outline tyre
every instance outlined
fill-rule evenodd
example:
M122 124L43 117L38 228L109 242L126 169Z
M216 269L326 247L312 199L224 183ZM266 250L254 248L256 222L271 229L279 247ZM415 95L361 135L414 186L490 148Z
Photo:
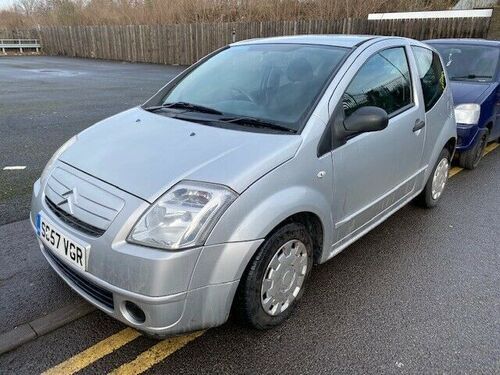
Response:
M475 144L472 148L467 151L460 153L458 158L460 166L466 169L470 170L475 169L478 165L488 141L489 131L488 129L484 129L480 134Z
M236 296L235 305L235 312L242 322L258 329L268 329L280 324L288 318L303 294L306 282L310 274L313 262L313 242L305 226L298 223L290 223L279 228L267 238L249 263L240 282Z
M431 208L436 206L441 197L447 183L450 165L450 152L445 148L441 152L429 178L423 190L417 198L417 203L424 207Z

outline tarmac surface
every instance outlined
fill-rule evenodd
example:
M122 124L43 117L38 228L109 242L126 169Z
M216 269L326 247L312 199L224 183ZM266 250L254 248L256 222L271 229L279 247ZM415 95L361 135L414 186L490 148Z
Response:
M475 171L463 171L452 177L438 207L426 210L410 204L328 262L314 268L303 299L290 319L281 326L269 331L257 331L240 326L232 319L223 326L205 331L200 337L190 336L158 341L141 336L98 310L1 356L0 373L31 374L49 370L56 372L106 373L118 369L118 373L177 373L182 374L219 373L475 373L496 374L500 373L500 146L485 157ZM0 226L0 333L79 299L52 271L41 255L27 220L28 194L33 182L54 150L66 139L99 119L140 103L166 82L179 68L75 59L40 57L0 58L0 165L27 165L26 171L9 171L23 176L13 177L0 170L0 216L6 225ZM44 78L34 69L84 73ZM4 195L5 189L11 187L14 192ZM26 114L22 110L21 101L26 102ZM46 110L44 104L53 106L54 110ZM43 90L45 83L53 88Z
M39 176L49 158L66 140L100 120L132 107L142 104L173 77L182 71L183 67L148 64L138 64L58 57L30 56L0 57L0 225L28 218L32 184ZM27 166L23 173L2 170L4 166L20 166Z

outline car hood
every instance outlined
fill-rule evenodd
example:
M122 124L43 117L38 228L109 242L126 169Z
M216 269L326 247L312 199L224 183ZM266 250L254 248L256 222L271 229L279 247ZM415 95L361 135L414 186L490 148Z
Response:
M480 104L480 99L482 95L491 85L487 83L465 82L460 81L460 82L455 81L451 83L452 93L455 105L463 104L468 103L475 103Z
M277 166L292 158L300 145L301 135L274 134L240 131L207 126L154 114L138 108L134 108L104 120L80 133L76 142L60 156L60 160L91 175L150 202L154 201L172 186L181 180L188 179L223 184L240 193L256 180Z

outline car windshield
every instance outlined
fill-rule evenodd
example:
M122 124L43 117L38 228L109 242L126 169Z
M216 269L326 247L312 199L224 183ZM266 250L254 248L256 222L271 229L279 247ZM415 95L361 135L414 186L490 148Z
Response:
M276 124L286 129L298 131L304 119L330 77L349 50L345 48L319 45L283 44L256 44L252 45L233 46L218 53L192 71L162 98L161 105L176 107L180 104L185 107L187 102L194 109L199 106L220 112L227 118L238 120L248 118L253 120L252 124L256 124L256 120Z
M450 44L433 44L442 57L449 76L451 80L470 80L486 82L494 80L499 58L499 53L500 49L496 47L460 44Z

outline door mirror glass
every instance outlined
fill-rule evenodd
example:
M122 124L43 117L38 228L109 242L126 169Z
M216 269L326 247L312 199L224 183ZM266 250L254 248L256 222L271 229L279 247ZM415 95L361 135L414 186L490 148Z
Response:
M347 133L351 135L366 132L380 131L386 128L388 124L388 114L384 109L372 106L365 106L356 110L344 120L344 127Z

